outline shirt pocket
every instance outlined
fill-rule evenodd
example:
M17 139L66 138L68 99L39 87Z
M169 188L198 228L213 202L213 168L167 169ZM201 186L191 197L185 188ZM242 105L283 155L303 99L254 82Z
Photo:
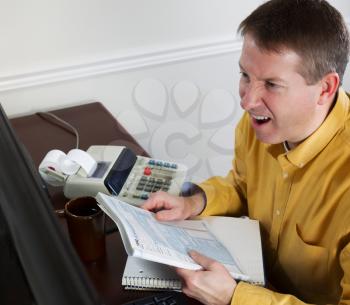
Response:
M291 266L295 269L292 271L295 284L298 290L307 292L318 295L325 295L328 291L327 286L329 253L327 248L305 241L303 237L304 236L297 223L295 229L295 233L290 242L293 247L293 253L290 253L292 262Z

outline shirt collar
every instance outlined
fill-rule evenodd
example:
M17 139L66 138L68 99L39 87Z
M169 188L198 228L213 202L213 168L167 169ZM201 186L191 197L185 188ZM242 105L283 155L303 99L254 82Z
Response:
M335 135L339 129L343 126L346 119L348 115L349 109L349 98L343 89L339 88L337 100L332 110L322 124L314 133L292 150L286 154L287 159L296 166L301 168L302 167L316 156L331 140Z
M287 141L285 141L284 140L283 145L285 152L289 152L291 150L289 146Z

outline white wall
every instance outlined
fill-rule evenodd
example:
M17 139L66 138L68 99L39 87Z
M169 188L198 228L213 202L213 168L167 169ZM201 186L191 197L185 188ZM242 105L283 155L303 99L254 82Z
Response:
M213 1L209 0L149 0L145 1L133 0L106 0L102 1L94 0L53 0L49 1L41 0L28 1L14 0L2 0L0 14L0 34L6 41L1 48L2 56L0 58L1 76L26 73L44 69L59 68L63 66L82 64L123 56L179 47L195 45L233 39L235 30L241 18L254 8L259 1L249 1L238 8L234 1L228 0Z
M84 103L91 100L99 100L115 115L145 148L155 157L174 160L185 163L191 168L190 173L193 180L199 180L213 174L224 174L229 167L232 156L232 131L241 113L237 94L238 74L237 65L241 44L234 33L241 19L263 1L253 0L242 2L227 0L214 1L210 0L123 0L79 0L71 1L65 0L37 1L2 0L0 10L0 36L3 40L0 50L0 100L9 116L13 116ZM340 9L350 23L350 6L347 0L332 0L333 4ZM350 89L350 78L347 72L344 86Z

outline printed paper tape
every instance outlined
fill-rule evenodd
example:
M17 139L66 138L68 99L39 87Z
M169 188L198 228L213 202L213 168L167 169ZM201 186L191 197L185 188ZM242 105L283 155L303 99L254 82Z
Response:
M48 183L53 186L60 186L64 185L65 181L68 176L76 174L81 167L85 172L87 177L91 176L95 170L97 166L97 162L86 152L79 149L73 149L66 154L59 150L52 150L48 152L42 161L39 166L39 171L44 180Z

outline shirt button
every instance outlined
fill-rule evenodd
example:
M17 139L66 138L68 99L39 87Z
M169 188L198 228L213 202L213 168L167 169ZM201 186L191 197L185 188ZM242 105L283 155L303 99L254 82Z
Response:
M280 210L276 210L276 215L279 216L280 214Z
M287 178L288 177L288 173L287 172L283 172L283 178Z

